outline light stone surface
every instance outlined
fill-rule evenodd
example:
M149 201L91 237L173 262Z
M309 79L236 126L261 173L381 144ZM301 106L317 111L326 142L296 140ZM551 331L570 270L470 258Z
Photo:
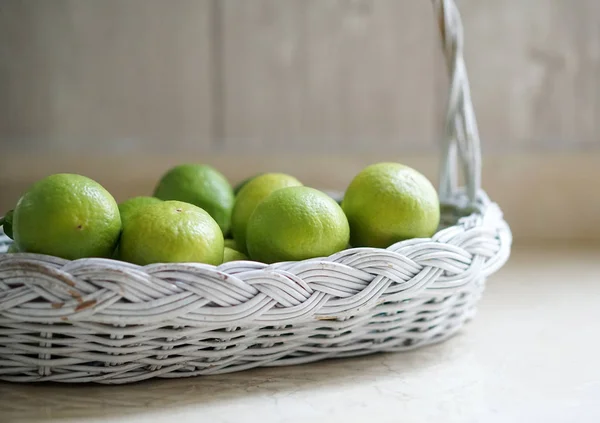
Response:
M183 423L205 421L218 423L241 422L328 422L445 422L600 422L600 340L598 334L600 287L600 249L591 247L545 248L517 248L507 266L491 280L477 316L459 335L442 344L408 353L377 355L353 359L335 360L302 366L254 370L240 373L179 380L152 381L126 386L34 385L0 384L0 421L4 423L23 422L172 422Z

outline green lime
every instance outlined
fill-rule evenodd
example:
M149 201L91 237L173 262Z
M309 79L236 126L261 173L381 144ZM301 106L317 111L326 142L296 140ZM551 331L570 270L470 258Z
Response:
M129 199L123 202L118 204L119 209L121 217L122 224L123 228L131 218L135 214L149 205L159 203L163 201L155 197L143 196L137 196ZM119 245L113 253L112 258L118 260L120 259Z
M353 179L346 192L342 203L342 207L349 221L351 232L351 245L385 248L399 241L414 238L428 238L436 232L440 218L440 207L436 190L426 177L412 168L396 163L380 163L366 167Z
M244 260L248 260L248 257L244 254L238 251L228 247L224 247L224 254L223 263L234 261Z
M198 206L208 212L218 224L224 234L228 233L230 225L231 215L235 199L234 193L227 179L219 172L210 166L197 164L184 164L175 167L170 170L162 177L155 190L154 196L162 200L173 200L185 202Z
M166 201L145 206L143 213L135 213L128 222L124 225L119 248L120 259L140 265L145 265L153 263L198 262L217 265L222 263L224 251L224 242L222 233L217 223L207 212L200 208L191 204L178 201Z
M123 226L133 214L138 212L141 209L148 205L162 202L163 201L155 197L143 196L137 196L129 199L123 202L118 204L122 222Z
M328 256L347 247L349 238L349 227L347 219L339 205L328 195L316 189L305 187L290 187L276 190L266 198L256 207L249 220L247 230L247 245L250 257L255 260L267 263L272 263L282 261L297 261L310 258Z
M12 239L13 239L13 226L14 210L9 210L1 220L0 218L0 227L1 225L5 234L5 235Z
M234 194L237 195L246 184L258 176L262 175L264 173L259 173L255 175L254 175L243 180L237 184L235 186L233 189L234 190Z
M38 181L21 197L14 212L13 229L15 242L25 251L33 253L46 254L73 260L86 257L110 257L117 243L121 229L121 221L117 204L112 196L98 183L86 177L72 174L55 174Z
M224 242L224 246L230 248L234 250L238 250L237 244L236 244L235 240L231 239L225 239Z
M233 236L240 251L247 252L246 239L246 235L248 220L259 203L272 193L283 188L303 185L297 179L289 175L280 173L267 173L254 178L246 184L238 194L236 200L232 215L231 229Z

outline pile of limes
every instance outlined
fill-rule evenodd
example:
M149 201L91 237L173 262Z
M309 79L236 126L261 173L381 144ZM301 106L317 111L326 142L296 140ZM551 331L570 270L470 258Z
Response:
M173 167L160 180L152 196L135 197L118 204L108 191L95 181L83 176L71 174L55 174L38 181L19 200L17 206L0 220L6 234L14 240L10 252L25 252L51 255L71 260L89 257L113 258L141 265L160 262L197 262L215 265L230 261L250 259L266 263L301 260L327 256L352 246L385 248L405 239L430 237L438 228L440 216L438 196L430 181L415 169L396 163L378 163L363 169L351 182L340 205L324 192L305 186L293 176L281 173L263 173L247 179L234 188L220 172L208 165L188 164Z

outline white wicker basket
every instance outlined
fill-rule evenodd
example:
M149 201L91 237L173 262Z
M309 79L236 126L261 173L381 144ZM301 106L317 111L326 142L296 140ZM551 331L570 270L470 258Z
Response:
M442 228L430 239L416 239L400 242L386 249L360 248L346 250L330 257L270 265L247 261L227 263L217 267L198 264L159 264L142 267L105 259L64 260L48 256L28 254L0 254L0 379L18 382L58 381L69 382L127 383L155 377L171 378L238 371L255 367L300 364L328 358L413 349L448 338L472 317L488 276L507 261L512 237L499 209L480 189L480 160L479 141L462 53L462 29L459 15L453 0L434 0L451 78L445 153L441 174ZM460 161L466 182L465 189L457 189L455 161ZM0 248L5 252L9 238L0 236Z

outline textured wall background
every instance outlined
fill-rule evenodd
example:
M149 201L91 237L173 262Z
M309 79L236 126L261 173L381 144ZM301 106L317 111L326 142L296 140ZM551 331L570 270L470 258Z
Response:
M434 151L439 133L436 123L445 97L443 71L429 0L177 0L170 2L158 0L4 0L0 5L0 135L10 149L84 150L105 147L115 151L140 148L149 151L180 149L192 151L278 149L374 151ZM489 152L561 149L589 150L600 147L600 3L595 0L482 0L459 1L465 24L467 57L481 129Z
M446 91L445 73L430 0L2 0L0 8L0 206L7 208L33 179L52 171L86 171L124 196L149 187L167 166L180 160L213 161L235 180L255 170L277 167L293 171L315 183L341 188L363 163L383 158L418 163L433 177ZM519 204L547 185L580 185L596 175L587 170L599 167L600 141L600 3L596 0L459 0L466 31L466 54L487 162L485 182L501 196L517 219L523 219ZM537 167L557 163L568 176L556 182L523 162L525 155L533 156ZM573 159L545 162L538 157L558 154L585 157L584 165ZM513 185L524 179L533 181L529 193ZM531 230L531 221L523 220L522 231ZM553 206L550 197L541 212ZM584 235L589 223L576 230ZM575 233L568 226L564 234Z

